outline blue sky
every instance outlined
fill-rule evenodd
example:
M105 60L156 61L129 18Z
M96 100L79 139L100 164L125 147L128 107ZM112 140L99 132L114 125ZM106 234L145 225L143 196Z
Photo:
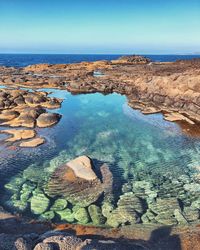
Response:
M101 53L109 54L120 53L162 54L177 53L200 53L200 0L104 0L74 0L72 1L64 0L0 0L0 53L14 52L19 53Z

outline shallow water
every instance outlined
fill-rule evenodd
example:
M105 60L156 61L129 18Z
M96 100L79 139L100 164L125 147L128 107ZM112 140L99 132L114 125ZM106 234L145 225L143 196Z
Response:
M113 175L114 184L112 205L117 208L120 194L123 200L124 195L137 197L144 206L142 211L137 212L137 219L134 223L156 223L173 224L180 223L171 214L155 220L156 216L160 215L152 204L156 205L157 199L162 199L171 205L165 210L178 207L173 199L177 197L181 212L186 208L193 206L190 216L197 219L200 207L200 186L196 167L200 166L200 138L193 138L183 133L177 124L165 121L161 114L149 115L144 115L128 106L126 97L118 94L103 95L98 93L93 94L73 95L63 90L42 89L46 91L54 91L49 95L64 99L61 109L52 111L62 113L62 119L56 126L44 129L37 129L38 133L46 138L47 143L35 149L24 149L8 145L1 145L0 158L0 184L5 187L1 189L1 204L10 211L42 219L50 219L61 222L62 216L55 212L53 216L50 207L55 200L47 196L50 201L46 209L42 209L40 213L31 212L30 206L32 197L44 192L44 187L54 170L59 166L80 155L87 155L93 159L97 169L103 163L107 163ZM150 207L153 212L153 219L145 219ZM45 206L47 201L39 196L39 207ZM128 212L135 205L131 198L127 207ZM64 220L69 222L82 223L74 219ZM99 207L103 206L104 201L96 202ZM126 224L126 220L118 224ZM33 189L37 189L35 195ZM87 223L92 223L90 219ZM70 204L68 209L72 208Z

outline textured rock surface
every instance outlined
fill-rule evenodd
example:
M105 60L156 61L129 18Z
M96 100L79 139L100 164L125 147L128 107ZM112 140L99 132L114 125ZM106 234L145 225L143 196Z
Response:
M41 137L38 137L31 140L27 141L25 141L21 142L19 146L22 147L26 147L30 148L32 147L36 147L44 143L45 141L45 139Z
M53 174L47 186L46 191L49 196L61 195L74 205L77 205L81 207L85 207L98 200L98 199L103 192L108 192L110 184L107 179L111 176L108 166L106 172L104 164L103 169L102 176L103 174L103 179L108 181L102 183L100 179L96 175L93 169L92 161L86 156L81 156L58 168L56 170ZM111 180L112 183L112 177Z
M47 127L51 126L55 124L60 120L61 116L57 114L47 113L46 108L50 109L59 108L61 104L61 100L54 98L50 98L47 93L38 91L32 92L27 90L15 89L9 89L5 88L0 90L0 126L21 127L34 128L38 125L40 127ZM17 141L21 141L27 139L33 138L36 132L32 130L26 130L22 129L20 130L16 129L10 130L2 130L1 133L7 133L13 135L13 137L6 139L6 142L12 143ZM41 144L41 139L40 143L38 139L32 141L31 147L37 146ZM30 144L25 142L23 146L30 145Z
M125 56L117 60L109 61L85 62L75 64L57 65L42 64L29 66L21 69L0 67L1 76L0 84L7 85L11 85L35 88L44 87L50 87L65 88L75 93L79 93L104 92L109 93L114 91L128 96L130 105L140 109L145 113L162 111L166 114L173 113L178 111L179 115L175 120L180 119L189 122L200 121L200 73L199 68L200 60L198 59L173 62L161 62L163 63L152 62L148 59L140 56ZM33 97L30 93L25 99L22 93L22 97L17 96L15 103L26 103L30 104L41 101L43 99ZM0 108L6 106L13 105L13 102L4 102L6 94L2 93L0 99ZM100 77L95 77L94 72L99 71L104 74ZM44 102L47 108L50 102ZM51 75L57 76L52 79ZM32 76L35 73L40 75Z
M37 119L37 126L42 128L51 126L57 124L60 119L60 115L55 113L44 113L40 115Z

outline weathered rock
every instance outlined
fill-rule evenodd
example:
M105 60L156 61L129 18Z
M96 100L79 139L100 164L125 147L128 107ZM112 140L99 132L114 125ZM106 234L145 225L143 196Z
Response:
M39 146L45 142L45 139L41 137L38 137L31 140L22 142L21 142L19 146L22 147L26 147L28 148L35 147Z
M48 211L44 213L39 217L44 220L51 221L55 216L55 215L54 211Z
M19 116L19 112L12 110L3 110L2 112L1 110L0 116L0 120L6 120L7 121L12 120Z
M46 210L47 212L48 206L49 208L50 202L48 198L47 198L41 190L37 189L36 188L33 192L33 195L30 201L30 207L32 212L37 215L39 214L43 214Z
M74 219L74 215L70 209L67 208L61 211L56 211L56 212L60 217L60 219L66 221L70 223L74 222L75 218Z
M61 195L74 205L77 205L81 207L86 207L96 201L104 191L108 192L108 181L102 183L93 170L93 166L91 160L86 156L81 156L56 169L51 178L47 186L46 191L48 195L52 196ZM107 167L107 172L103 170L103 179L105 174L110 171Z
M145 209L145 204L143 204L142 200L138 198L131 192L130 193L126 193L120 196L120 198L118 202L117 203L117 208L110 213L110 214L107 218L107 224L110 226L114 227L118 227L119 225L134 224L139 223L140 221L140 213L143 213Z
M54 113L44 113L40 115L37 119L37 126L42 128L47 127L49 127L56 124L57 123L58 123L61 117L61 115Z
M80 208L75 211L77 212L74 212L74 217L79 223L86 224L88 223L90 219L89 218L88 212L87 212L86 208Z
M56 211L60 211L66 208L68 204L67 200L63 199L60 198L60 199L55 200L54 204L51 206L51 210Z
M10 142L13 142L26 139L30 139L34 137L36 134L37 133L33 130L23 130L14 129L10 130L1 130L1 133L4 133L12 135L13 136L9 138L4 141Z
M89 214L92 220L93 224L97 225L104 224L105 222L105 218L102 214L102 212L100 208L101 207L99 207L95 205L90 205L88 208Z
M166 198L160 199L162 198L157 198L156 202L149 204L149 208L155 215L156 213L155 220L159 223L168 225L172 225L177 223L177 221L174 216L174 212L175 212L177 216L180 215L179 218L180 220L181 214L180 210L181 210L177 199L175 198Z

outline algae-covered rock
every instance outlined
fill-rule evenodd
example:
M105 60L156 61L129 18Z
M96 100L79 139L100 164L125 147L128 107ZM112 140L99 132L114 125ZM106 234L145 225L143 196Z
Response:
M16 199L12 200L12 204L15 208L17 210L21 212L23 212L27 209L28 205L28 203L21 200L14 200Z
M194 209L199 209L200 211L200 198L199 198L191 203L191 207Z
M186 218L183 213L179 210L177 209L175 209L174 212L175 219L177 220L179 224L187 224L188 222Z
M20 190L22 186L25 181L25 179L21 177L14 177L7 183L6 183L4 187L12 192L19 192L19 190Z
M67 200L59 198L60 199L55 200L55 201L50 210L56 211L60 211L66 208L68 204Z
M70 223L74 222L75 218L74 219L74 215L70 209L67 208L61 211L56 211L56 212L60 217L60 219L66 221Z
M79 222L83 224L87 224L89 221L90 220L89 217L87 210L84 208L80 208L75 211L77 212L74 212L74 218Z
M105 201L107 202L104 202L101 208L102 208L102 212L103 216L107 218L108 216L109 218L109 216L114 209L114 207L112 203Z
M131 206L137 213L141 214L145 211L146 207L146 205L145 201L144 201L136 196L135 195L135 194L131 192L127 192L129 193L126 193L120 196L120 198L117 204L118 207L125 207L125 206L129 207Z
M155 220L159 223L166 225L172 225L177 224L177 221L174 216L172 216L170 212L163 212L159 214L155 217Z
M32 182L37 183L42 183L46 180L48 180L48 176L44 170L44 169L39 166L35 164L33 164L31 165L23 171L23 178Z
M197 209L190 207L184 207L184 212L183 210L184 217L188 220L186 221L193 222L197 221L200 217L200 211Z
M156 215L151 211L152 210L147 209L146 213L143 214L141 218L142 222L145 224L147 224L156 223L155 218Z
M141 214L144 210L145 209L141 200L142 199L137 198L132 192L131 192L121 195L119 200L117 203L117 208L112 211L107 217L107 224L112 227L117 227L121 225L131 224L135 224L140 222L140 212Z
M37 185L30 183L24 183L22 186L22 188L20 192L21 193L20 198L22 201L27 202L28 202L30 197L31 197L33 189L34 190L36 186Z
M90 205L88 208L89 214L91 218L93 223L96 225L104 224L105 222L105 218L102 213L101 208L95 205Z
M167 212L171 213L173 215L175 209L180 209L179 203L177 199L175 198L162 198L164 199L158 198L155 203L149 204L149 208L156 214Z
M31 199L30 200L31 211L35 214L37 215L39 214L43 214L48 208L50 204L50 201L49 200L40 189L36 189L33 191L33 195Z
M41 214L40 218L48 221L52 220L55 216L55 215L54 211L48 211L46 212L42 214Z

